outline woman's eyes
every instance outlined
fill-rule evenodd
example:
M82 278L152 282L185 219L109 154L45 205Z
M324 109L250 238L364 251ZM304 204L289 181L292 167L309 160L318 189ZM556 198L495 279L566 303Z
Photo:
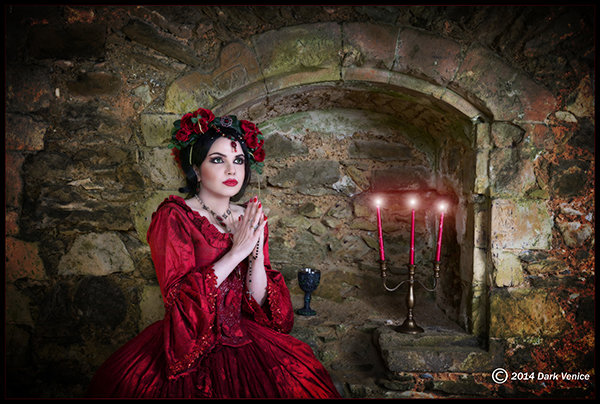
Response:
M210 160L210 161L215 164L220 164L224 162L222 157L215 157ZM240 157L234 159L234 164L244 165L244 159Z

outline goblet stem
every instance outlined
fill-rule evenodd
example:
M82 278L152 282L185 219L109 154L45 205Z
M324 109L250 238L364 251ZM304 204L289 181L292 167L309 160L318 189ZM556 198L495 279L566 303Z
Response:
M297 313L301 315L308 316L312 316L316 315L316 311L315 311L310 308L311 296L312 292L305 292L304 301L304 307L300 309L297 310Z

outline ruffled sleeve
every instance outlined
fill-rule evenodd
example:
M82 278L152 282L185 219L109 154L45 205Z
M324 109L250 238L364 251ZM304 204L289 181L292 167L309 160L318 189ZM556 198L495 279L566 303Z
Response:
M173 379L194 369L200 357L208 352L215 345L216 335L212 330L216 313L217 281L211 264L216 261L216 257L206 257L210 265L198 265L197 244L202 241L195 239L202 233L196 232L189 219L187 210L167 199L154 214L147 235L147 239L151 248L152 257L165 304L164 333L165 349L168 377Z
M243 300L242 308L245 314L255 320L257 323L283 333L289 333L292 329L294 320L293 309L288 288L281 273L272 269L269 256L268 239L268 229L266 226L265 231L265 245L264 249L265 253L265 268L267 275L267 298L262 306L251 296L245 293L246 299Z

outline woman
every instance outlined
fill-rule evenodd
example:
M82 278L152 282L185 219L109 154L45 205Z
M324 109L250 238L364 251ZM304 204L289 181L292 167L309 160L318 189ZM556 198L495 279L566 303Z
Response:
M252 398L340 398L329 375L308 345L288 335L293 325L293 311L288 290L281 274L270 268L267 221L256 196L243 206L231 204L241 198L250 179L250 168L261 169L264 158L262 133L249 121L239 122L234 116L215 118L210 110L200 109L175 122L171 144L187 178L187 186L179 191L188 192L188 199L172 196L165 200L153 215L147 236L165 305L165 318L151 325L117 351L99 368L87 392L87 397Z

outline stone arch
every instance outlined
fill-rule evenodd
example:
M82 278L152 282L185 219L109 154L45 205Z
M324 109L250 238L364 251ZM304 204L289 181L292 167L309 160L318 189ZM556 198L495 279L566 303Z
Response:
M536 83L523 72L509 65L495 54L476 43L468 46L443 37L413 28L371 23L319 23L291 27L259 34L245 41L231 43L222 50L218 66L211 71L193 71L172 83L166 93L164 108L167 113L179 114L204 106L213 110L217 115L234 114L267 126L279 117L315 111L339 110L360 111L375 119L376 114L390 118L410 123L427 139L420 147L427 152L436 171L436 188L451 187L459 194L456 224L460 247L460 279L468 284L460 297L459 320L467 331L480 335L489 335L489 308L487 292L492 274L492 255L510 245L505 240L511 225L504 226L501 219L507 210L516 209L511 199L520 197L518 189L504 201L494 187L492 127L506 125L524 127L530 123L541 123L556 109L557 103L552 94ZM468 152L464 159L470 167L459 178L452 178L449 158L442 150L450 142L457 142Z

